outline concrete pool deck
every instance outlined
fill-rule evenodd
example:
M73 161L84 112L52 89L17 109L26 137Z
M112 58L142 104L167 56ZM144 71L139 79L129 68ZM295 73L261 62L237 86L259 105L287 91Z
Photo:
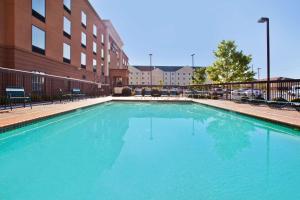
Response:
M86 107L111 101L155 101L186 102L193 102L202 104L227 110L232 111L251 116L256 117L270 121L287 125L300 129L300 112L289 110L273 109L266 106L257 106L246 104L240 104L228 101L218 100L195 99L191 99L183 97L174 97L176 98L168 97L103 97L70 102L58 103L43 105L35 105L31 110L29 107L23 108L18 108L11 110L0 110L0 133L13 128L29 123L68 112L78 109Z

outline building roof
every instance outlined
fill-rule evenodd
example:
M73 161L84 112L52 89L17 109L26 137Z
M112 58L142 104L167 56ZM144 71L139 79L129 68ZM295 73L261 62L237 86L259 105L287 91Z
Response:
M293 80L293 78L283 77L271 77L270 80L272 81L276 81L279 80L277 81L282 80ZM263 79L259 79L259 81L267 81L267 79L265 78Z
M141 71L146 71L155 70L153 69L157 68L165 72L174 72L179 70L184 67L187 67L185 66L151 66L153 67L148 66L135 65L131 67L134 67ZM193 68L195 68L194 66Z

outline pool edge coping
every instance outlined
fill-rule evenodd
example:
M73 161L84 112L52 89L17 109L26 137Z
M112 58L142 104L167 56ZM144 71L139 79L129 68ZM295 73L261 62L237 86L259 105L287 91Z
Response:
M290 128L299 130L300 132L300 125L294 124L295 123L290 123L269 118L258 115L256 115L251 113L235 110L230 108L226 108L214 105L207 104L203 102L199 102L194 100L191 101L195 103L196 103L210 107L220 109L226 111L235 113L255 118L269 122L274 123L278 123L280 125L285 126Z
M28 125L32 124L36 122L56 117L62 115L77 111L78 110L87 108L99 105L110 102L158 102L169 103L173 102L182 103L194 103L204 105L212 108L219 109L226 111L240 114L246 116L248 116L263 120L268 122L277 123L280 125L286 126L293 129L300 130L300 125L295 124L277 120L253 114L246 112L235 110L230 108L226 108L219 106L215 105L207 104L203 102L199 102L193 99L169 99L171 100L163 99L115 99L111 98L103 101L88 105L75 108L57 113L47 115L33 119L30 119L18 122L0 127L0 135L12 130Z
M26 126L37 122L49 119L66 114L74 112L78 111L77 110L89 108L94 106L110 102L113 101L110 99L108 100L88 105L75 108L72 108L72 109L60 112L47 115L39 117L18 122L12 124L6 125L0 127L0 135L4 134L9 131Z

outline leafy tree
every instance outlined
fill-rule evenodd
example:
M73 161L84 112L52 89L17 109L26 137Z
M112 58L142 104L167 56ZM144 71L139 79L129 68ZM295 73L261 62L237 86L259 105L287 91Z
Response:
M194 84L203 84L205 81L207 77L206 70L206 68L202 67L198 67L200 68L196 68L193 74L193 75L192 79Z
M249 65L252 60L252 55L244 55L243 51L238 51L236 45L234 41L227 41L223 40L218 46L218 49L214 53L216 60L211 66L207 68L207 72L209 77L212 81L216 83L235 82L251 81L254 80L255 73L251 71Z

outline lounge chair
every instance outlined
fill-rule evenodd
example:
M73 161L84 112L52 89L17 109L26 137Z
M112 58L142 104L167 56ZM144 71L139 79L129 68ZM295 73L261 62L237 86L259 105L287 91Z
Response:
M161 92L161 97L169 97L169 90L167 89L162 89Z
M20 101L24 102L23 103L25 109L26 104L27 103L25 102L30 103L31 110L32 108L31 97L25 95L25 91L24 88L13 88L9 87L11 88L6 88L6 90L7 100L10 106L10 107L12 111L12 102ZM6 105L5 103L5 107L6 109Z
M152 90L147 88L146 87L144 96L147 97L151 97Z
M192 97L193 93L193 91L191 90L184 90L183 92L183 96L187 98L188 98Z
M170 90L170 96L173 97L178 97L178 90L175 88L174 88Z
M300 112L300 103L298 102L292 102L291 104L293 108L294 108L298 111Z
M135 91L135 95L133 96L138 97L142 97L142 89L140 88L136 88Z
M267 101L267 105L272 108L277 108L279 109L287 107L292 105L292 103L288 101Z

